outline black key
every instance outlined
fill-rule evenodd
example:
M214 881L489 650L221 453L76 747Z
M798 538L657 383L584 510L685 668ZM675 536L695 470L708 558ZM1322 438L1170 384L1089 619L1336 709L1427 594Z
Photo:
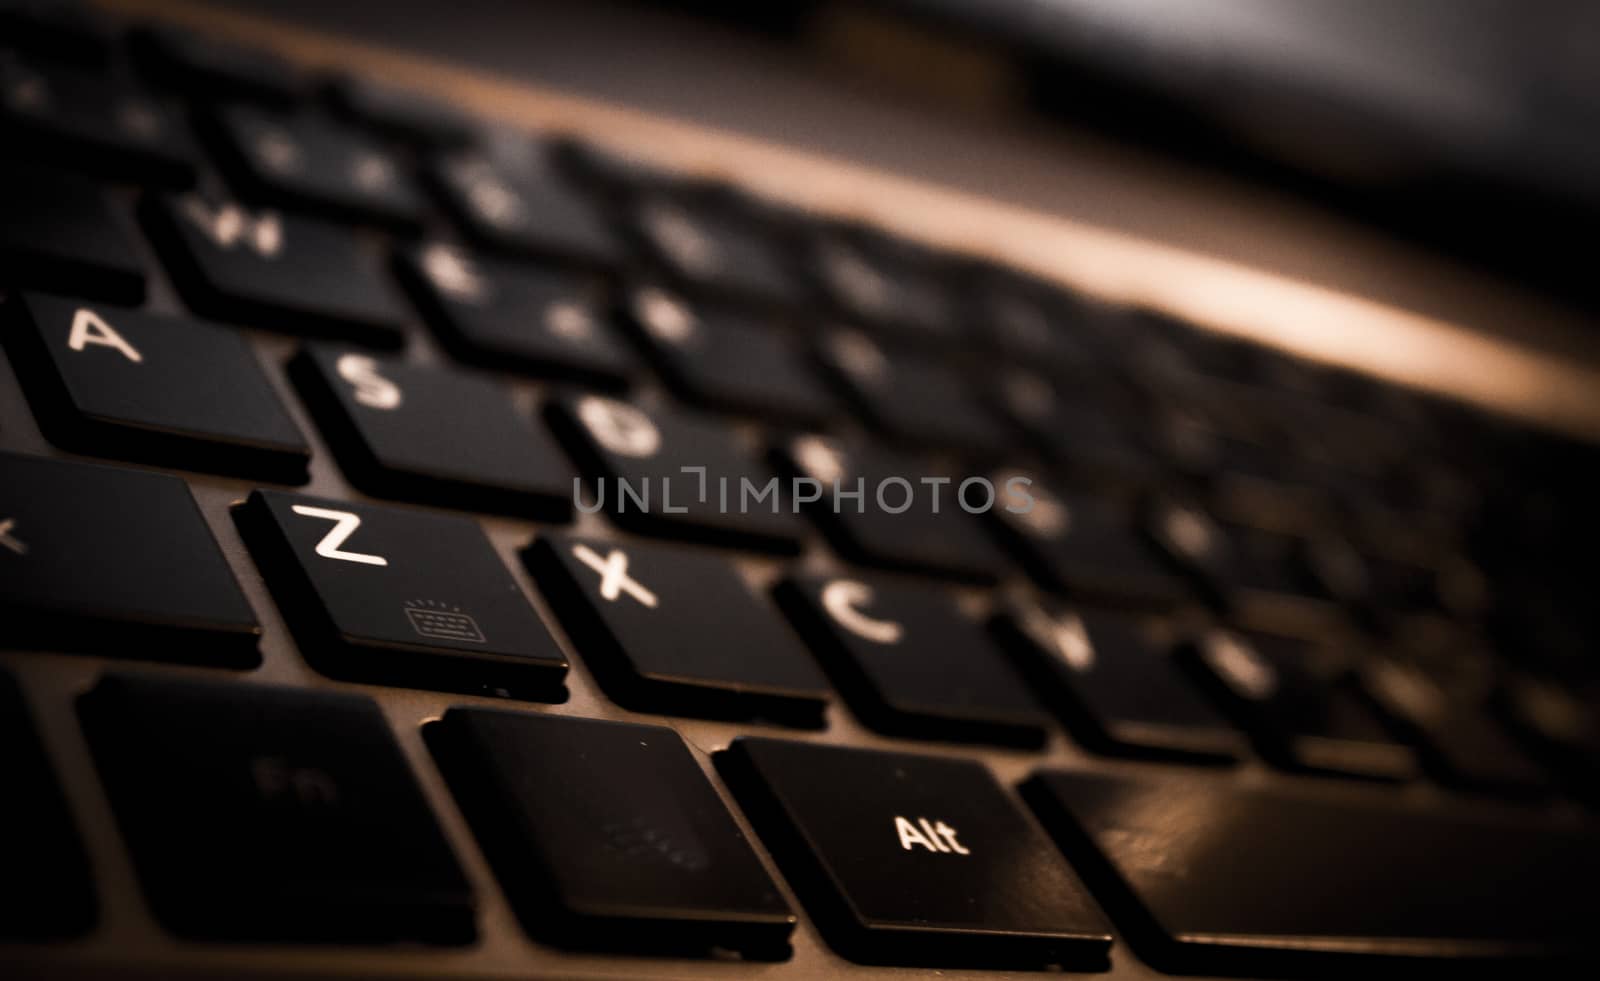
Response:
M1016 276L1004 273L991 273L981 277L973 292L974 300L972 316L979 336L995 349L1020 363L1078 378L1109 366L1085 340L1072 332L1070 319L1081 314L1073 300L1057 290L1042 284L1020 280Z
M553 400L545 407L552 427L589 477L595 497L582 504L587 509L606 508L615 522L640 533L785 552L796 552L804 529L780 483L737 444L732 429L713 419L665 409L646 410L627 402L592 394Z
M1111 939L1107 922L1066 864L981 764L974 761L740 737L714 760L829 944L851 960L880 964L1033 968L1053 964L1084 970L1105 970Z
M148 94L96 73L25 60L11 52L0 51L0 128L18 148L68 169L128 181L176 187L192 186L196 177L193 147L186 127L177 113Z
M97 915L91 871L70 812L47 759L23 695L11 673L0 668L0 786L5 786L7 805L0 809L0 858L6 869L5 889L0 890L0 940L40 941L78 936L88 931Z
M1211 480L1218 474L1242 474L1285 483L1301 479L1303 467L1283 445L1271 445L1259 431L1261 421L1248 410L1216 398L1202 399L1187 393L1181 400L1165 399L1157 413L1154 429L1155 442L1172 465L1188 476Z
M441 514L325 500L258 490L234 510L234 517L308 660L321 672L339 678L560 701L567 663L477 523Z
M854 561L881 568L925 572L987 583L1000 577L1006 569L1004 558L979 526L975 517L963 511L957 498L963 483L929 469L922 461L865 443L849 445L830 438L810 434L792 437L774 450L786 470L815 484L811 510L836 549Z
M715 179L703 178L698 179L662 167L648 156L638 152L636 148L617 145L602 146L569 136L552 137L544 149L561 172L571 175L575 180L604 194L631 196L645 190L674 189L702 189L700 185Z
M830 690L819 668L764 596L753 594L727 559L720 555L663 546L632 544L621 547L585 537L544 536L523 555L586 662L615 701L633 710L737 719L762 719L820 729Z
M1306 589L1316 595L1352 605L1361 601L1370 592L1370 573L1363 557L1345 537L1330 531L1312 533L1295 544L1291 559L1293 573Z
M426 729L427 738L521 923L530 935L560 947L697 954L719 947L759 959L783 959L795 918L681 738L669 728L457 707Z
M595 281L591 277L528 265L516 265L473 257L459 247L436 241L400 253L397 260L400 273L419 309L449 349L458 358L498 370L513 370L606 388L623 387L636 370L635 359L610 324Z
M451 107L417 92L396 88L353 76L340 76L327 85L327 94L336 111L347 118L391 138L437 148L460 148L473 142L476 137L474 121Z
M311 407L352 484L377 497L424 500L559 521L571 519L575 474L549 434L515 406L507 388L494 380L439 367L416 366L343 349L317 346L305 349L292 361L289 372Z
M1565 778L1563 783L1592 803L1600 797L1600 725L1592 708L1593 699L1584 697L1584 691L1562 686L1547 678L1536 678L1519 674L1508 678L1495 694L1493 706L1497 715L1514 731L1518 738Z
M496 249L590 265L613 266L623 258L621 245L586 194L546 168L513 173L480 157L468 155L449 158L437 166L435 176L446 201L469 234L480 243Z
M184 482L175 476L0 453L0 620L6 624L4 648L87 651L95 654L195 661L228 666L251 666L258 663L259 626Z
M203 315L244 321L267 328L305 333L326 333L377 346L397 347L404 341L400 326L404 316L378 261L349 230L310 219L282 215L272 210L253 212L234 202L215 202L194 193L150 198L145 201L145 219L187 304Z
M825 365L839 378L859 409L868 417L874 427L893 439L918 445L951 448L987 455L1004 452L1008 435L954 368L931 359L900 353L891 355L858 330L838 329L826 334L819 352Z
M1490 605L1489 590L1482 573L1469 559L1446 550L1441 554L1398 557L1369 553L1365 559L1369 590L1364 602L1370 609L1380 614L1417 613L1443 615L1471 619L1481 616Z
M1434 779L1457 788L1513 795L1535 795L1550 789L1550 775L1512 740L1481 705L1469 704L1453 697L1419 668L1388 659L1376 659L1360 672L1363 690L1393 727L1407 734L1417 748L1423 765Z
M656 286L641 286L629 292L623 312L653 355L667 383L683 398L716 410L747 413L802 423L816 423L832 416L834 407L828 391L814 373L798 340L774 325L755 323L746 315L693 307L685 300Z
M241 188L255 198L308 211L325 212L333 218L378 222L405 229L417 227L423 207L421 196L395 156L380 144L345 126L313 115L285 116L239 106L219 110L214 127L224 160L233 168Z
M1141 522L1144 534L1171 567L1185 574L1201 593L1219 607L1230 608L1237 604L1229 586L1239 578L1236 547L1206 510L1191 501L1156 500L1145 509Z
M53 443L76 452L133 459L196 470L251 476L287 483L305 483L310 449L241 336L226 328L181 319L30 294L18 294L9 302L8 346L42 430Z
M1331 536L1305 537L1230 524L1222 525L1231 547L1230 582L1226 584L1231 608L1239 623L1268 631L1310 635L1344 622L1342 606L1329 600L1323 577L1330 576L1335 580L1348 572L1339 566L1344 560L1343 546Z
M1214 630L1183 646L1178 655L1196 681L1216 697L1250 735L1263 756L1283 768L1400 781L1415 775L1418 764L1410 749L1394 740L1366 704L1355 697L1344 665L1310 642L1283 637Z
M1168 570L1139 534L1126 507L1114 499L1083 495L1063 496L1034 475L1017 469L995 472L990 479L997 492L996 505L987 512L995 528L1035 579L1047 587L1114 605L1163 609L1183 603L1190 595L1184 581Z
M58 59L95 65L103 64L109 57L114 39L114 30L96 10L72 0L0 0L0 34L8 43Z
M295 101L301 94L301 85L293 68L288 62L264 50L205 36L170 25L149 25L137 29L132 35L133 49L153 75L179 90L199 98L237 97L279 105Z
M1563 827L1550 821L1406 807L1374 794L1326 799L1193 778L1134 779L1086 773L1042 772L1023 789L1052 835L1112 912L1143 959L1168 972L1264 976L1313 971L1319 976L1420 976L1460 970L1435 958L1470 960L1594 954L1590 884L1600 872L1600 852L1592 830Z
M193 939L469 943L475 935L473 895L377 704L363 696L313 690L109 674L80 701L80 712L90 747L150 905L163 926L180 936Z
M652 253L676 281L699 291L715 293L729 298L794 308L802 299L799 285L774 240L762 235L753 222L733 213L720 213L708 207L694 208L687 202L662 194L647 195L633 206L633 221Z
M1302 530L1331 523L1335 499L1312 468L1302 473L1289 475L1242 471L1224 471L1212 474L1207 481L1208 497L1211 508L1219 517L1241 526L1259 528L1271 531ZM1375 489L1370 482L1362 482L1362 493L1372 493Z
M1180 671L1169 653L1171 645L1152 625L1127 616L1105 612L1073 613L1056 604L1018 599L991 624L1033 688L1049 699L1080 744L1106 755L1176 759L1191 762L1230 762L1241 758L1247 749L1243 736L1222 717Z
M818 242L811 256L811 267L827 298L846 316L917 341L959 342L965 336L958 311L953 299L933 274L896 261L878 251L862 247L843 236L832 235Z
M1060 385L1035 372L1017 369L1005 372L996 383L995 401L999 410L1023 430L1040 450L1078 482L1152 486L1163 478L1163 470L1152 454L1143 446L1130 425L1119 423L1104 400L1095 400L1094 393L1080 392L1076 400Z
M777 588L778 601L830 672L860 718L872 728L890 734L1040 746L1044 741L1049 719L1011 667L978 626L958 612L952 596L936 587L841 576L790 579Z
M9 286L22 286L130 304L144 301L145 275L124 227L111 212L98 185L74 176L26 168L0 167L0 213L6 216L0 224L0 280Z

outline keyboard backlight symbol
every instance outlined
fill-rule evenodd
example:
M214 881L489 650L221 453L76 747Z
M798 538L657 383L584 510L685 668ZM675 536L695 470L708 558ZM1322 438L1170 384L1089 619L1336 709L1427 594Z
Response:
M455 607L424 600L414 600L406 602L405 613L417 635L430 638L471 643L486 643L486 639L474 618Z

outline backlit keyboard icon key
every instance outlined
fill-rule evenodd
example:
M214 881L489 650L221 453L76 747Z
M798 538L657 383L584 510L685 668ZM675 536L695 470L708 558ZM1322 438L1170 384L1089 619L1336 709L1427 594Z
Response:
M432 601L416 600L406 602L405 612L414 630L422 637L471 643L486 643L486 639L474 618L455 607L446 608Z

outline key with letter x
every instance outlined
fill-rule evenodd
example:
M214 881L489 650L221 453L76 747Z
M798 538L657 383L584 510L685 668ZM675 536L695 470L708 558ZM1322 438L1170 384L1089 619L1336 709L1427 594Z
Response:
M627 576L627 555L619 550L612 550L603 559L589 545L579 544L572 549L575 557L602 576L598 591L605 600L615 601L623 591L648 608L654 608L659 604L656 595L641 584Z
M829 689L818 666L784 625L766 597L751 591L725 557L689 549L630 543L623 548L593 540L546 535L523 555L589 667L615 701L635 710L728 718L763 718L801 726L820 727Z

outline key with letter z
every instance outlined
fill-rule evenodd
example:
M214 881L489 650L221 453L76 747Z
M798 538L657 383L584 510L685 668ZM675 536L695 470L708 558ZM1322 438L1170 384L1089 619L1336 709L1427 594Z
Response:
M236 520L309 661L329 676L438 689L562 701L566 661L477 524L457 517L257 490L233 512Z

